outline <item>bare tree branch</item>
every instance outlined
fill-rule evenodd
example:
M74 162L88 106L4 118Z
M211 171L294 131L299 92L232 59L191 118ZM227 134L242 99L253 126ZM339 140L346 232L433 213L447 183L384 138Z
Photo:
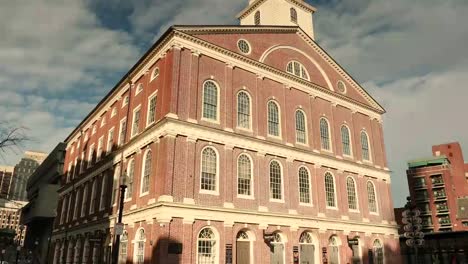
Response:
M14 151L12 152L20 151L21 149L27 141L31 141L27 134L28 128L20 126L16 127L12 126L5 122L0 122L0 155L3 156L2 154L8 151Z

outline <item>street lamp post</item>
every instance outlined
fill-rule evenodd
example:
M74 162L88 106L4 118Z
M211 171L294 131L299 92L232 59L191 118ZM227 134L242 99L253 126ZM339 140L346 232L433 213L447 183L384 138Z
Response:
M405 232L403 236L407 239L405 244L410 248L414 248L414 253L415 263L419 264L418 248L424 244L424 234L425 233L421 232L422 228L422 220L420 216L421 212L412 202L410 197L407 198L408 201L402 214L402 220L403 224L405 224L403 228Z
M120 238L121 232L117 232L117 228L115 227L122 225L122 219L124 204L125 192L127 187L126 182L126 174L125 172L122 178L122 182L120 186L120 194L119 205L118 220L116 225L114 228L115 240L112 253L112 262L113 264L117 264L118 262L118 257L120 242Z

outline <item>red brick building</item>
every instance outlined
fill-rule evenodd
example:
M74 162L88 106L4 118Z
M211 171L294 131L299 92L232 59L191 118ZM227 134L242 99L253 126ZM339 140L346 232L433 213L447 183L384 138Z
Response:
M170 28L66 139L67 150L63 180L53 237L53 263L89 263L108 262L117 210L118 184L124 174L127 185L124 210L125 233L120 244L119 256L122 263L295 263L294 259L301 262L320 263L324 257L329 263L398 263L399 246L383 139L382 116L385 110L314 41L312 16L316 9L302 1L292 0L256 0L238 15L242 26L178 26ZM350 248L348 239L358 243Z

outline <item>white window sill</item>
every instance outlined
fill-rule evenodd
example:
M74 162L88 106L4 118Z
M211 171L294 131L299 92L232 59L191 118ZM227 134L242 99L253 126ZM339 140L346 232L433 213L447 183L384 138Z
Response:
M270 198L269 200L270 202L279 203L283 203L284 205L285 201L282 199L276 199Z
M280 136L278 136L267 134L267 138L272 139L278 140L282 140L281 134Z
M369 214L372 215L377 216L380 214L376 212L370 212Z
M334 207L326 206L326 209L330 210L334 210L338 211L338 207Z
M150 193L148 192L143 192L145 193L141 193L139 196L140 198L148 195Z
M333 151L332 150L324 149L322 147L321 152L329 153L327 154L333 154Z
M310 146L306 143L296 142L296 146L297 145L304 147L308 147Z
M202 194L212 195L219 196L219 192L217 191L202 190L201 189L199 193Z
M255 200L255 197L252 195L242 195L238 194L237 197L237 198L242 199Z
M299 204L300 206L309 207L313 207L313 204L311 203L304 203L300 202Z
M343 154L343 157L349 159L353 159L353 156L351 155Z
M361 212L357 209L348 209L349 212L354 213L358 213Z
M246 132L253 133L253 130L250 128L246 128L237 126L236 129L242 131Z
M155 123L155 121L151 121L153 122L147 123L145 128L147 128Z
M210 123L219 125L220 123L221 122L217 119L211 119L203 117L202 116L201 121L209 122Z

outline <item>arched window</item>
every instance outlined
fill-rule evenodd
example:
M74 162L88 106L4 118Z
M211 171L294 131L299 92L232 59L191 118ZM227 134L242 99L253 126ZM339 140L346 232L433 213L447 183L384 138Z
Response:
M269 101L268 104L268 134L274 136L280 136L280 125L279 108L277 104L273 101Z
M241 231L237 234L236 245L236 249L237 263L253 263L253 237L246 231Z
M134 159L131 159L128 164L127 169L127 174L128 172L127 179L127 189L125 195L125 199L129 199L132 197L133 191L133 185L134 175L135 163Z
M297 12L294 8L290 8L290 14L291 20L293 23L297 23Z
M356 187L355 182L353 178L352 177L348 177L347 180L347 188L348 204L348 208L352 210L357 210L357 206Z
M135 259L134 263L141 264L145 263L144 262L145 240L146 242L145 232L143 228L142 228L138 230L135 241L134 248Z
M237 109L238 113L237 120L237 126L241 128L250 129L250 99L247 93L242 91L238 93L237 102Z
M151 150L148 150L146 153L144 160L142 179L141 188L141 194L145 194L149 192L149 182L151 173L152 163L152 154Z
M299 263L318 263L315 261L319 258L318 257L317 253L318 245L314 245L314 243L313 238L311 233L306 231L302 233L299 240L300 254L300 259Z
M370 153L368 137L366 132L362 131L361 134L361 140L362 156L363 160L370 161Z
M348 127L344 125L341 128L341 136L343 151L343 155L351 156L351 149L350 136L350 132Z
M288 63L286 70L287 72L292 74L303 79L308 80L309 80L309 76L305 67L300 63L296 61L292 61Z
M136 94L138 94L143 91L143 86L141 83L137 85Z
M211 81L206 81L203 86L203 118L216 121L218 120L218 87L215 82Z
M117 198L119 191L120 169L120 165L117 165L115 168L114 172L113 183L112 190L113 188L112 199L112 203L115 204L117 203Z
M377 212L377 206L375 190L374 184L370 181L368 181L367 184L368 201L369 207L369 211L375 213Z
M156 79L159 75L159 69L157 66L152 72L151 76L151 80L152 80Z
M87 263L89 262L90 250L90 244L88 238L86 238L84 245L83 252L83 256L82 261L83 263Z
M254 21L255 25L260 25L261 21L261 16L260 11L257 11L254 16Z
M384 262L384 256L383 247L380 241L378 239L374 241L373 246L373 253L374 263L377 264L383 264Z
M277 232L273 234L274 236L273 241L271 241L271 246L270 255L271 263L286 263L285 260L285 242L282 235L278 232Z
M311 203L310 190L310 181L309 174L308 170L304 167L299 168L299 191L300 203L307 203L307 204Z
M331 150L330 136L329 125L329 124L327 120L328 119L322 118L320 120L320 130L321 144L321 148L325 150Z
M335 187L334 178L332 174L328 172L325 175L325 187L326 195L327 207L336 207Z
M272 161L270 164L270 198L273 199L281 200L282 198L282 175L281 168L280 164L276 161Z
M238 172L238 194L240 195L251 196L252 194L252 167L251 160L247 155L243 154L241 154L238 159L237 174Z
M74 259L73 263L78 264L80 263L81 251L81 244L82 244L80 239L77 239L75 243L74 254Z
M96 202L97 196L97 179L96 177L93 181L92 185L91 194L90 208L89 209L90 214L94 213L95 211Z
M307 143L306 136L306 121L304 112L300 110L297 110L296 113L296 142L305 144Z
M207 227L201 230L198 236L197 243L197 264L214 264L218 262L218 247L217 238L215 234L212 229Z
M125 264L127 261L127 251L128 239L128 235L126 231L124 231L121 237L119 251L119 264Z
M83 200L81 206L81 217L84 217L86 215L86 211L88 200L88 183L83 184L85 185L83 191Z
M201 172L201 190L213 191L217 191L217 172L218 174L217 160L218 160L216 151L212 147L207 147L202 151Z
M330 250L329 257L329 263L332 264L339 264L339 255L340 257L339 248L339 242L336 236L331 236L329 242L329 252Z

